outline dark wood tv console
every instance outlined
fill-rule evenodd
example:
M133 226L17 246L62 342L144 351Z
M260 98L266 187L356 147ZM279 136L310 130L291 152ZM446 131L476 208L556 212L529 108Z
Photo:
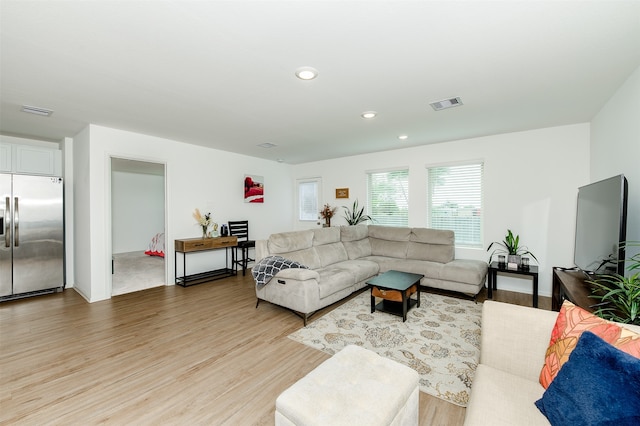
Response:
M596 309L592 306L598 303L598 300L590 297L591 291L591 286L586 282L584 273L578 270L564 270L563 268L553 267L552 295L552 310L559 311L562 304L565 299L570 301L580 307L591 312Z

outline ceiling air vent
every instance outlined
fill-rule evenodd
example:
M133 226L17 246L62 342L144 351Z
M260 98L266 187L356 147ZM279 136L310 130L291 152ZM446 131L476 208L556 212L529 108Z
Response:
M439 111L445 109L463 105L462 101L461 101L460 97L457 97L449 99L434 102L430 103L430 104L435 111Z
M51 110L43 108L31 106L23 105L21 109L21 111L26 113L30 113L43 116L50 116L53 112L53 110Z
M272 143L266 142L261 144L260 144L257 146L268 149L271 148L278 146Z

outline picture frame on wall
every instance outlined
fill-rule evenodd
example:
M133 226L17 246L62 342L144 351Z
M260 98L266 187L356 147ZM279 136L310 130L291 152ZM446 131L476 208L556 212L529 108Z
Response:
M349 188L336 188L335 193L335 197L336 199L340 199L349 198Z
M244 199L245 203L264 203L264 177L256 175L245 175L244 180Z

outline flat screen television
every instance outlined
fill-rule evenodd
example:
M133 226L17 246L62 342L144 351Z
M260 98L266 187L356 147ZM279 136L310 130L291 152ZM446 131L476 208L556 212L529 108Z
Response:
M623 244L626 238L628 183L622 174L578 188L574 259L575 266L589 275L611 274L616 273L624 276L624 266L625 252Z

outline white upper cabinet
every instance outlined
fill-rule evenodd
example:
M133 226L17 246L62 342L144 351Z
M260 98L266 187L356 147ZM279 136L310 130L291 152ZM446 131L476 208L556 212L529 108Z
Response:
M61 176L62 172L62 153L60 149L43 146L28 145L9 143L0 143L0 171L11 173L56 176Z
M4 143L0 144L0 172L12 172L12 162L11 157L12 159L12 154L11 145Z

